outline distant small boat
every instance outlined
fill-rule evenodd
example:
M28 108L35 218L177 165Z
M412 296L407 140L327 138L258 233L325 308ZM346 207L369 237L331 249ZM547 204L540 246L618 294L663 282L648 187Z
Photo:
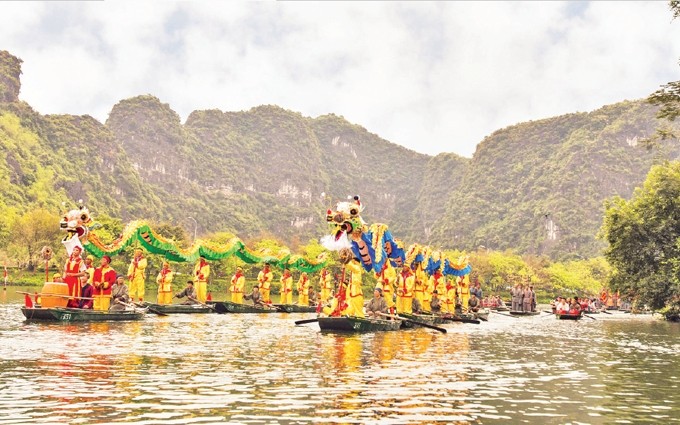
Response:
M555 314L558 320L579 320L582 318L582 314L580 312L578 313L557 313Z

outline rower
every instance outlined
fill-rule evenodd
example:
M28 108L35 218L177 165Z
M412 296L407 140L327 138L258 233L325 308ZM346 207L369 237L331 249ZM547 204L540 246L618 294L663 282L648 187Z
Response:
M478 312L479 310L479 300L476 295L474 292L470 294L470 297L468 301L468 307L470 311L474 312Z
M244 298L247 299L252 300L254 305L258 307L264 307L265 305L263 300L262 295L259 290L259 286L255 285L252 289L252 293L244 295Z
M187 282L187 285L183 291L179 293L174 296L176 298L182 298L186 297L188 299L180 304L189 305L198 304L197 297L198 296L197 291L194 287L194 283L190 278Z
M126 308L125 304L129 303L130 299L127 285L125 283L125 276L121 275L118 275L116 281L113 285L111 289L111 304L109 310L113 311L120 310L125 310Z
M375 288L374 293L374 297L371 299L366 307L366 312L369 318L381 318L381 314L386 314L388 308L385 300L382 295L383 293L381 288Z

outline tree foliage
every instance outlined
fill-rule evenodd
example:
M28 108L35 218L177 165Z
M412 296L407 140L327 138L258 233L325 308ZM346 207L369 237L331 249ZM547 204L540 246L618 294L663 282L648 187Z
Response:
M629 201L616 197L607 202L605 215L601 235L610 244L604 254L613 268L610 285L612 289L617 290L624 296L633 298L657 310L670 302L677 302L680 295L680 264L678 260L680 256L680 162L676 161L653 167L642 187L636 190L633 197Z

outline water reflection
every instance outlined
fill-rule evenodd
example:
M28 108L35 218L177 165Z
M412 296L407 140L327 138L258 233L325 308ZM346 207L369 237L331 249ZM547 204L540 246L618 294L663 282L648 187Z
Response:
M47 324L23 322L17 299L8 291L7 303L0 304L0 423L90 423L94 422L159 423L433 423L533 423L674 422L680 416L677 383L680 372L680 326L642 317L609 316L581 322L556 321L550 316L516 319L495 315L483 325L447 324L448 335L424 329L370 334L322 334L315 324L295 327L292 321L311 316L300 314L150 316L137 323Z

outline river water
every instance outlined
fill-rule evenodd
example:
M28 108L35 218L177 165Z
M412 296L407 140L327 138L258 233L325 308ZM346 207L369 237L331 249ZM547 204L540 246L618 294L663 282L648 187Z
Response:
M515 318L494 314L480 325L453 323L445 325L447 334L425 329L354 335L321 333L317 324L294 326L294 321L315 316L311 314L224 314L149 316L142 321L81 324L26 323L20 311L21 301L10 287L0 297L0 424L69 423L199 424L220 423L260 424L329 423L395 424L414 423L546 423L680 423L680 326L647 316L632 316L622 313L592 316L597 320L559 321L547 314L530 318Z

